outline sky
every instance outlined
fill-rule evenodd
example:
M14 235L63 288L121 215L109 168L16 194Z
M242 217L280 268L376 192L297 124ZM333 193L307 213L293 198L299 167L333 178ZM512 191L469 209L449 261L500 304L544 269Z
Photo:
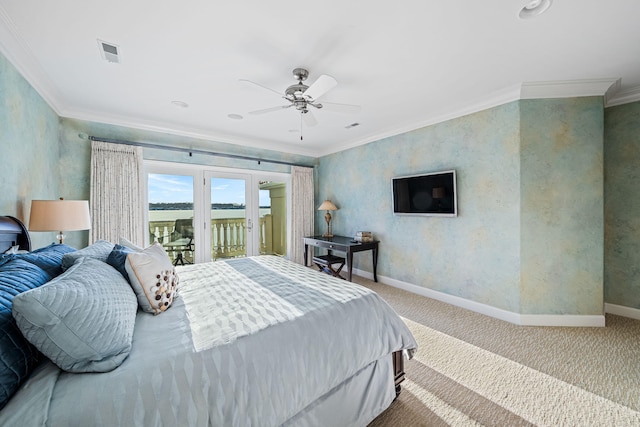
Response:
M148 203L176 202L193 202L193 176L158 174L148 174ZM212 178L212 203L232 203L245 204L245 180L218 178ZM269 191L260 191L260 206L270 206L270 201L268 195Z

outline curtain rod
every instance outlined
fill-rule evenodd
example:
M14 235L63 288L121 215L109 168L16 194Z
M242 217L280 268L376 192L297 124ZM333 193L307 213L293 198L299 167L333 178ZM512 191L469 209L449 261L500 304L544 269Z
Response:
M171 151L184 152L189 153L189 157L193 154L200 154L221 157L244 160L255 161L259 164L262 162L275 164L279 164L292 166L313 167L305 164L284 161L263 159L255 157L223 153L197 149L193 149L149 143L128 141L124 140L119 140L90 136L83 134L78 134L81 138L93 141L125 145L136 146L146 148L158 149Z

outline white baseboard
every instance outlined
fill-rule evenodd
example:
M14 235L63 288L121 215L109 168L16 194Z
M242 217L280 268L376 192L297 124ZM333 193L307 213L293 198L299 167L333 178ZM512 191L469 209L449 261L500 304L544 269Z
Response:
M518 325L529 326L552 326L575 327L605 327L605 315L535 315L523 314L512 312L488 305L419 286L377 274L379 282L423 296L443 302ZM366 271L357 269L353 269L353 274L373 280L373 273ZM640 310L638 310L638 316L640 316Z
M612 304L609 303L605 303L605 313L608 313L638 320L640 320L640 309Z
M540 315L520 314L521 325L532 326L546 326L579 327L605 327L605 315L545 315L547 314Z

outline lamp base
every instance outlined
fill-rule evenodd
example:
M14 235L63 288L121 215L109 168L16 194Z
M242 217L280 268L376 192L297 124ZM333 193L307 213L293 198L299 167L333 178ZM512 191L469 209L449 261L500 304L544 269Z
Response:
M325 215L325 219L327 223L327 232L325 233L323 233L323 237L331 238L333 237L332 230L332 226L331 222L332 218L331 219L331 215L328 210L327 213Z

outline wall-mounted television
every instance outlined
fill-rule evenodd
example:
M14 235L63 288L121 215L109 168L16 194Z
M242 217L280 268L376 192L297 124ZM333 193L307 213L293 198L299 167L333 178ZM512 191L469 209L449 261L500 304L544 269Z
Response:
M456 217L457 213L456 176L455 170L444 171L392 178L393 212L397 215L410 215L443 216Z

